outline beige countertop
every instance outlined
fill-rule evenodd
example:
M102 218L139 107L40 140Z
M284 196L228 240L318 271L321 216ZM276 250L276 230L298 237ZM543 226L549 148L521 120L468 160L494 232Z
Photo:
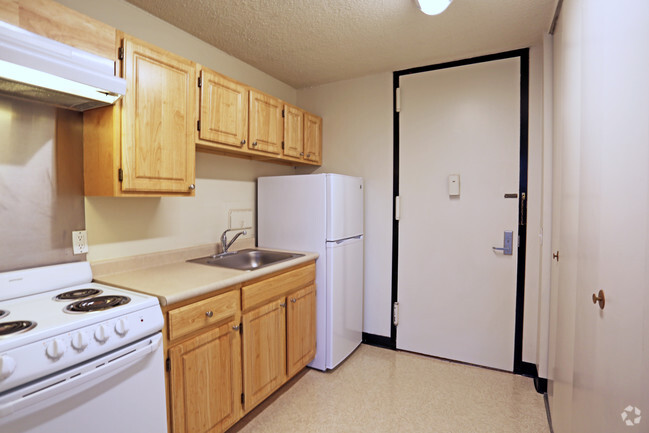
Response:
M100 268L101 264L93 264L94 281L101 283L157 296L162 306L173 304L188 299L213 292L269 274L317 259L319 254L296 251L291 252L304 254L304 256L288 260L258 269L250 271L244 271L214 266L186 262L186 258L197 258L207 254L194 256L186 251L175 262L167 256L160 265L149 265L156 260L150 255L140 269L132 269L122 272L102 273L98 274L94 269ZM130 262L137 261L136 257L123 259ZM115 265L117 261L112 261L112 270L120 267Z

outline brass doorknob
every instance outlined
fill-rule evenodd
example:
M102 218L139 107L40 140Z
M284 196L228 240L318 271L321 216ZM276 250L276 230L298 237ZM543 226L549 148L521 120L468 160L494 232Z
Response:
M593 294L592 296L592 300L594 304L599 302L599 308L603 310L605 306L605 294L603 290L599 290L598 294Z

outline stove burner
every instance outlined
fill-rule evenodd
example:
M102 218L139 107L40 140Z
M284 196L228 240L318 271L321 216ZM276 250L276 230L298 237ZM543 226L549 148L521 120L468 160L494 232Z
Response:
M9 315L9 311L4 310L0 310L0 318L3 318Z
M99 296L88 299L75 302L66 306L65 311L74 313L98 311L113 308L130 302L130 298L125 296L113 295L109 295L107 296Z
M35 327L37 324L36 322L28 321L14 321L8 322L0 323L0 337L8 336L8 335L21 332L25 332Z
M90 288L84 288L82 289L74 290L62 293L54 297L54 300L61 301L76 300L90 297L98 295L102 293L102 290L98 289Z

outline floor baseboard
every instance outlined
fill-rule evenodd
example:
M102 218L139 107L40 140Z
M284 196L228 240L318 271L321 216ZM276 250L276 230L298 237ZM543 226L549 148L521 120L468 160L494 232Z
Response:
M520 374L532 378L534 381L534 385L537 392L544 395L547 391L547 379L538 377L538 370L536 364L526 362L522 362Z
M362 332L362 343L378 347L386 348L391 349L395 349L395 348L390 337L383 336Z

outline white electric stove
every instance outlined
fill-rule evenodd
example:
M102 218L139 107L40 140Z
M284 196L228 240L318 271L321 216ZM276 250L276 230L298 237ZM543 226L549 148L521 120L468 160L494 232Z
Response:
M15 431L19 433L46 431L86 432L83 419L94 417L108 405L120 415L101 426L93 427L93 432L136 431L166 432L166 411L161 333L163 318L157 298L92 282L92 272L87 261L67 264L0 273L0 431ZM141 421L146 428L138 430Z

